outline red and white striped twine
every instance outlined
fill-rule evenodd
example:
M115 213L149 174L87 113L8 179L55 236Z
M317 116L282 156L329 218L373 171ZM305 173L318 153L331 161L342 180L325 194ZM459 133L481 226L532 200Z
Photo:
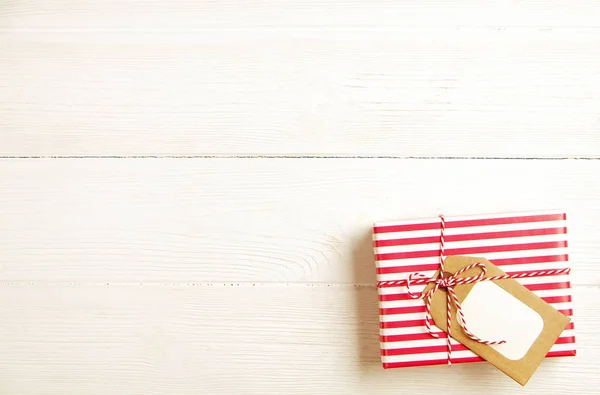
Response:
M424 299L426 307L425 324L430 335L435 338L439 338L438 334L433 331L431 325L433 321L431 313L431 302L433 294L441 287L447 290L447 355L448 365L452 365L451 358L452 350L451 339L452 335L451 328L452 315L451 310L451 303L455 305L457 312L457 320L466 335L474 341L487 345L502 344L505 340L483 340L476 336L468 329L462 307L454 290L454 286L480 282L543 276L561 275L570 273L570 268L552 270L534 271L529 272L486 277L487 271L485 264L478 262L464 267L451 276L444 278L444 270L445 248L444 239L445 219L441 214L440 255L440 261L439 276L428 277L421 273L411 273L407 280L387 281L381 281L376 285L381 288L390 287L406 286L408 294L415 299ZM421 285L434 282L434 287L428 291L414 294L411 290L411 285ZM480 268L481 272L475 276L461 278L457 276L474 268Z

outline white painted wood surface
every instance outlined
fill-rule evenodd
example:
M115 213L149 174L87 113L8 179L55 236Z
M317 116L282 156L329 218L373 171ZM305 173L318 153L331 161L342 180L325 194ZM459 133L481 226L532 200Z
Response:
M416 16L430 8L401 2L335 2L332 6L299 2L197 2L168 2L76 1L50 7L41 2L19 2L0 13L6 27L0 31L0 100L1 156L54 155L360 155L468 157L600 157L598 104L600 88L600 32L583 22L600 14L593 2L574 10L571 3L541 9L530 25L506 15L511 8L501 10L457 3L436 10L421 28L413 26ZM486 28L462 20L463 16L480 21L482 11L498 23L499 15L512 24ZM462 18L443 23L437 16L457 14ZM571 24L569 18L556 19L562 13L580 22Z
M416 393L478 393L505 394L515 391L544 394L593 393L600 343L597 339L597 322L600 292L597 287L577 287L574 292L578 337L581 347L577 357L546 360L524 390L488 363L413 368L384 371L380 366L378 351L377 295L374 287L284 285L201 285L170 286L136 285L60 286L44 285L5 285L0 288L0 313L2 317L0 352L3 394L193 394L200 393L381 394Z
M7 245L0 257L1 272L7 279L23 281L146 282L274 282L333 283L373 285L375 280L372 246L372 223L378 221L436 215L440 212L470 214L559 208L568 212L571 258L579 264L573 274L575 284L600 284L600 257L595 253L600 235L599 162L590 160L444 160L273 158L101 159L4 159L0 161L0 177L3 200L0 206L2 239Z
M0 0L0 393L9 395L118 394L322 394L479 393L596 394L598 385L600 274L597 246L600 235L600 5L595 1L440 1L160 0ZM374 220L556 208L568 212L578 357L547 360L524 390L486 363L383 371L379 364L377 305L370 228Z
M10 29L75 29L88 30L92 29L147 30L175 29L179 30L210 29L330 29L335 28L345 30L359 28L372 30L381 27L404 27L429 30L438 27L462 28L467 27L497 28L508 27L598 27L600 9L595 0L579 0L575 3L562 0L540 1L495 1L484 4L475 0L458 1L426 0L417 3L391 0L374 0L366 4L361 0L332 0L325 2L314 0L231 0L207 1L174 0L167 2L156 0L121 1L117 0L54 0L50 2L43 0L15 0L5 3L1 13L3 25Z
M448 368L440 367L383 373L378 362L377 309L370 227L374 220L412 217L441 212L480 213L490 209L501 211L562 207L568 211L579 357L548 362L527 388L532 393L562 393L571 383L576 394L587 388L600 342L594 335L597 322L600 278L596 250L598 237L598 160L463 160L215 158L73 159L1 159L2 198L0 228L2 239L0 303L6 324L0 354L7 366L7 393L210 393L220 389L226 392L307 393L327 389L327 393L395 393L406 387L416 391L437 375L465 393L477 393L494 379L496 394L515 389L511 381L487 366ZM431 180L444 171L436 189ZM448 191L443 200L436 191ZM473 192L457 195L455 189ZM36 371L34 381L26 379Z

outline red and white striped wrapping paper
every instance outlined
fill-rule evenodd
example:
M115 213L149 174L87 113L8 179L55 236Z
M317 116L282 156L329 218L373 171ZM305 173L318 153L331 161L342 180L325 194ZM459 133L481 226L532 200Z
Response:
M486 258L509 274L523 272L564 268L568 267L566 214L554 212L455 217L445 216L445 256L460 255ZM378 289L379 296L380 338L381 356L384 369L426 365L447 364L446 334L437 328L440 338L432 338L424 325L425 305L423 299L410 299L405 286ZM439 218L375 223L373 236L378 281L405 280L411 273L419 272L431 277L439 267L441 222ZM518 281L565 315L572 317L572 301L569 275L517 279ZM574 356L576 352L573 321L562 334L547 356ZM453 341L452 363L478 362L483 360L460 343ZM415 286L414 291L420 290Z

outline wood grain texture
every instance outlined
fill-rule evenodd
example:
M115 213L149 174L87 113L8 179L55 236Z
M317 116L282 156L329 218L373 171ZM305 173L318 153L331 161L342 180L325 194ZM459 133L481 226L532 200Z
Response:
M0 34L0 115L0 156L155 155L289 155L473 157L600 157L600 127L599 108L600 30L582 28L553 31L527 28L498 30L447 29L386 31L375 29L353 32L307 30L265 31L237 30L229 31L203 30L183 32L113 31L56 32L52 31L5 31Z
M329 286L325 287L289 286L191 286L175 287L153 286L98 286L72 287L4 285L0 289L0 315L4 318L0 330L0 360L2 393L6 395L85 394L203 394L226 393L264 394L305 394L310 393L357 394L439 393L450 387L450 392L504 394L516 391L531 394L590 393L590 380L600 366L597 357L600 347L597 331L600 296L598 287L577 287L574 291L577 338L581 346L577 357L546 360L524 390L489 364L478 364L413 368L385 371L380 367L379 356L376 291L373 287Z
M569 218L569 246L575 284L600 284L600 263L597 252L599 230L600 161L566 160L541 161L529 160L410 160L388 159L139 159L5 159L0 161L0 233L3 251L0 257L0 278L9 281L90 282L289 282L374 284L375 280L371 235L373 222L439 215L474 214L564 208Z
M151 0L122 1L117 0L4 0L0 13L1 26L11 29L77 29L81 30L104 29L145 30L210 28L223 29L319 29L387 28L406 27L421 29L436 27L464 28L469 27L497 28L508 27L580 27L597 26L600 19L600 8L595 0L579 0L575 3L567 0L539 1L499 1L482 3L475 0L426 0L417 2L386 0L374 0L366 3L362 0L331 0L327 1L285 0L202 0L198 1L184 0L165 1Z

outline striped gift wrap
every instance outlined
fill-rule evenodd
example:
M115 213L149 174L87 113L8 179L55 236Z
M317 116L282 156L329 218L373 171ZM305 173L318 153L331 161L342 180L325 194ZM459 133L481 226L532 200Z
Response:
M503 214L480 216L458 217L445 216L444 242L446 256L455 255L485 257L508 274L565 268L569 267L567 248L567 229L566 214L559 212ZM423 299L412 299L408 294L405 286L378 288L379 306L381 359L384 368L447 364L446 334L434 326L439 338L432 338L425 326L425 305ZM373 234L377 281L406 280L411 273L419 272L431 277L439 267L441 223L440 217L426 219L375 223ZM572 300L569 274L556 276L543 276L516 280L562 313L572 318ZM574 356L576 352L575 348L574 325L572 320L550 351L547 357ZM452 363L476 362L484 360L459 343L453 340Z

